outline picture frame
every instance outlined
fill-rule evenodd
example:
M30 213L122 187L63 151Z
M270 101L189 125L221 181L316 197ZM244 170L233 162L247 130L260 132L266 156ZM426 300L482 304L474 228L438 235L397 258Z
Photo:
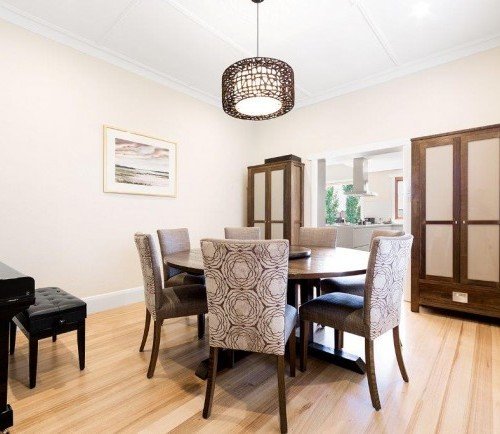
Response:
M103 191L107 193L114 193L173 197L177 197L177 143L155 137L110 126L104 124L103 129L104 154L103 165Z

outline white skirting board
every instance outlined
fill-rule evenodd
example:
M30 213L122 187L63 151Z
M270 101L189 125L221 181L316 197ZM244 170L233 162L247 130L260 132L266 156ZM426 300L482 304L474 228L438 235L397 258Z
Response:
M108 293L85 297L83 299L87 304L87 313L89 314L115 308L129 304L144 301L144 289L142 286L133 288L116 291Z

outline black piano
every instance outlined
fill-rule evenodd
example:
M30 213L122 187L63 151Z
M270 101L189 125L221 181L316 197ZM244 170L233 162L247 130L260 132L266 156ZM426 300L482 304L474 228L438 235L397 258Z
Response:
M7 402L8 370L9 326L11 320L15 315L24 310L34 303L35 299L35 282L33 278L25 275L15 270L0 262L0 430L4 431L13 425L13 410Z

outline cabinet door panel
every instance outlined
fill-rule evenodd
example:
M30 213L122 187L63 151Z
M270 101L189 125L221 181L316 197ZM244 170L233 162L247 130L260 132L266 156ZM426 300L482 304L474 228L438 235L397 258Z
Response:
M470 280L493 282L499 282L499 253L500 249L499 240L499 225L468 225L468 233L467 278Z
M283 221L284 215L284 169L271 171L271 213L270 220L274 221L279 220Z
M499 174L500 160L500 138L491 138L489 139L477 140L468 142L467 165L467 174L468 184L467 186L468 220L497 220L500 218L499 214L500 184Z
M426 225L425 254L426 261L425 265L426 275L453 278L453 225L445 225L437 224L435 225Z
M266 220L265 210L266 198L266 172L258 172L254 174L254 220Z
M433 221L453 220L453 196L454 192L453 185L453 177L454 173L453 166L453 143L447 145L427 147L425 150L425 196L426 200L425 205L425 219L428 221Z
M282 223L272 223L271 226L271 239L283 239L284 237L284 224Z

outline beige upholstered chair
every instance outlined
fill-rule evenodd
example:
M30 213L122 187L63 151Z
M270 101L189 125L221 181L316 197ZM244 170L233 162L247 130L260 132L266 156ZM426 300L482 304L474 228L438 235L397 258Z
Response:
M225 239L253 240L259 240L261 237L261 232L259 227L227 227L224 229L225 233Z
M397 361L404 381L409 382L402 356L399 329L402 297L405 278L410 257L413 236L406 235L399 237L378 237L373 240L370 255L366 278L366 285L364 297L343 293L332 293L321 296L304 304L300 308L301 348L301 371L306 369L307 356L308 326L309 322L317 322L333 328L355 334L365 338L365 354L368 382L373 406L377 411L381 408L376 381L374 359L373 343L375 339L387 331L392 330Z
M170 267L166 264L165 259L167 255L190 250L190 242L189 233L187 228L181 228L177 229L163 229L157 230L158 237L162 259L164 283L163 286L168 287L180 285L195 284L204 284L204 277L183 272L174 267ZM204 336L205 330L205 315L198 315L198 336L200 339Z
M162 288L160 260L151 235L139 233L134 236L140 259L144 283L146 310L145 328L139 351L143 351L148 335L151 317L154 322L154 335L152 352L147 377L151 378L154 372L158 355L161 335L161 327L164 319L203 314L207 312L206 288L199 284L171 286L172 287Z
M300 246L311 247L330 247L332 248L336 246L337 230L332 227L299 227L299 238L298 242Z
M209 371L203 417L207 419L210 415L214 391L219 349L240 350L277 355L278 387L281 432L286 432L287 428L284 373L284 363L285 343L289 343L291 377L295 375L295 337L294 330L297 317L297 312L295 308L286 304L289 244L287 240L244 241L238 240L202 240L201 245L204 263L208 304L210 354Z
M324 279L321 282L321 294L336 292L340 292L363 296L366 274L359 275ZM386 230L374 230L372 234L371 241L373 244L373 240L378 237L399 237L404 235L404 231Z

